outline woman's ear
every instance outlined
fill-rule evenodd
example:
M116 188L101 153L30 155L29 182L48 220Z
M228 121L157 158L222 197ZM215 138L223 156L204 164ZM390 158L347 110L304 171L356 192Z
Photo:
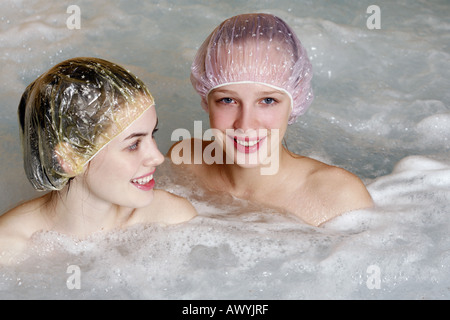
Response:
M73 177L79 174L83 171L83 158L75 152L70 144L66 142L59 142L54 151L56 157L60 165L64 171L67 175Z

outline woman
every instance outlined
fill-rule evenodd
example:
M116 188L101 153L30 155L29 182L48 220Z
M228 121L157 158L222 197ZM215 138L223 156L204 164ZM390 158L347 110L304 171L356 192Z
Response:
M161 190L155 190L154 172L164 159L152 137L157 128L157 118L152 95L141 81L120 66L98 58L75 58L63 62L52 68L28 86L23 95L18 110L24 156L24 167L28 178L35 189L49 192L43 196L25 203L0 216L0 258L2 262L11 260L26 247L27 242L35 232L50 230L82 238L99 231L107 231L140 223L156 222L166 224L179 223L190 219L197 214L192 205L186 200Z
M313 99L310 83L312 75L311 66L305 50L291 28L278 17L267 14L243 14L231 18L221 23L207 38L199 49L191 68L191 82L201 97L202 106L208 112L214 140L200 142L202 148L195 148L200 144L195 140L185 140L174 145L169 152L174 163L180 163L180 157L186 158L186 151L194 150L193 159L203 158L203 162L191 164L184 161L186 168L201 180L208 189L231 194L236 197L252 201L295 214L309 224L317 226L345 212L372 206L372 198L359 178L347 171L312 159L293 154L281 144L288 126L309 107Z

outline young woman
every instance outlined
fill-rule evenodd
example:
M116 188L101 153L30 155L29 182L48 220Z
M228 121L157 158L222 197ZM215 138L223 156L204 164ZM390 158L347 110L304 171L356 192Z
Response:
M52 68L28 86L23 95L18 110L24 156L24 166L28 179L37 190L50 191L41 197L24 203L0 216L0 262L10 261L26 247L27 242L35 232L50 230L82 238L99 231L107 231L117 228L124 228L133 224L156 222L166 224L179 223L190 219L196 215L195 209L188 201L164 191L154 189L155 181L153 177L156 169L164 160L152 136L157 129L157 117L152 96L142 81L118 65L97 58L75 58L63 62Z
M173 162L180 163L180 157L186 158L186 151L193 150L192 159L202 158L203 162L184 161L184 166L198 177L208 189L227 193L297 215L309 224L317 226L345 212L372 206L372 199L362 181L350 172L312 159L291 153L281 144L288 126L307 110L313 99L310 83L312 75L311 66L305 50L291 28L278 17L267 14L243 14L224 21L210 34L199 49L191 68L191 82L201 97L202 106L209 113L210 125L214 133L214 141L201 141L201 148L194 148L198 141L183 141L174 145L169 152Z

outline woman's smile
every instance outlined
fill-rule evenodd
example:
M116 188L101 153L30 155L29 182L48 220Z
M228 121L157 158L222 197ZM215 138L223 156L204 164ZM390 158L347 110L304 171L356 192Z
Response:
M155 180L153 179L153 175L155 171L154 169L154 171L150 173L145 175L138 178L132 179L131 182L135 187L139 189L144 191L148 191L153 189L155 185Z
M266 137L245 137L231 136L227 135L229 139L233 140L234 146L237 151L243 153L252 153L257 152L262 144L266 139Z

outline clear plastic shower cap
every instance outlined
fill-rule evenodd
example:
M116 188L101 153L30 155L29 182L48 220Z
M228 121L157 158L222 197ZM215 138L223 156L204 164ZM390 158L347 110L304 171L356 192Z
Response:
M96 58L74 58L58 64L42 75L27 87L21 98L18 111L26 175L35 189L43 191L48 190L60 190L73 177L83 172L84 166L109 142L143 114L148 109L154 105L154 99L142 81L123 68L110 62Z
M266 14L242 14L224 21L209 35L199 49L191 67L191 81L195 89L202 98L202 106L206 111L208 94L214 89L220 86L233 83L262 83L279 89L285 92L290 96L292 104L292 110L289 120L289 124L293 123L297 117L305 112L312 102L313 94L311 86L312 68L305 49L302 45L292 29L282 20L274 15Z

